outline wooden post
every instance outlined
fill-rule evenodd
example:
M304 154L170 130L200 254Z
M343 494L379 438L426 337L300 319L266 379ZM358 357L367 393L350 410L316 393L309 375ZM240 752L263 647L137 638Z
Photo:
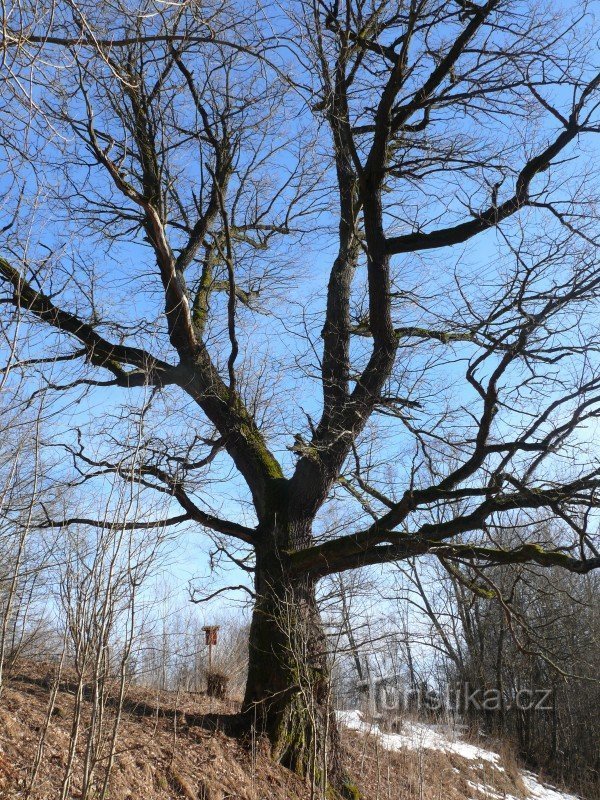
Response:
M208 646L208 673L212 672L212 647L217 644L218 638L218 631L220 626L205 626L201 629L205 632L205 642Z

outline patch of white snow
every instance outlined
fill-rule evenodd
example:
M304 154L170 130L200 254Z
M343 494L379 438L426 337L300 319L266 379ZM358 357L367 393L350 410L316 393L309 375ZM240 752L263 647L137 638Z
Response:
M383 747L389 750L396 751L406 749L414 750L427 749L453 753L471 761L486 762L501 772L505 769L499 764L500 756L496 753L460 740L452 729L404 720L401 731L394 733L382 733L377 725L367 722L359 711L336 711L340 723L350 729L366 733L376 733ZM523 772L521 777L528 793L528 800L580 800L576 796L560 791L554 787L543 785L533 773ZM472 789L490 800L518 800L513 796L500 794L492 788L482 783L466 781Z
M551 786L541 784L538 779L534 774L525 771L522 776L523 781L531 798L535 800L579 800L576 796L563 792Z
M469 760L485 761L499 766L499 755L461 740L454 736L450 730L442 730L438 727L415 722L404 721L400 732L394 733L381 733L377 727L370 724L364 720L361 713L357 711L343 711L338 713L339 721L348 728L366 733L376 731L383 747L389 750L399 750L406 749L415 750L428 749L454 753Z

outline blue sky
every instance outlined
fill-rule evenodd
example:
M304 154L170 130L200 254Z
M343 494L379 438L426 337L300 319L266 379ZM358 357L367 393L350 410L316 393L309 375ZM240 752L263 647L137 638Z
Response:
M20 166L15 180L6 170L0 178L5 199L2 211L10 220L23 193L15 227L6 235L16 258L20 252L33 261L49 257L44 284L46 292L60 290L61 302L85 315L90 311L88 284L95 283L94 299L100 312L118 323L142 322L148 327L131 340L145 342L160 355L167 350L160 318L161 288L150 250L140 237L134 243L125 236L108 246L98 231L86 226L87 198L80 198L69 207L62 199L70 184L84 186L92 199L109 195L107 176L84 165L85 150L63 130L44 145L47 163ZM318 213L301 218L302 236L283 236L267 256L246 251L239 259L241 284L251 284L261 270L277 270L276 289L265 301L264 313L252 314L238 306L241 359L252 379L262 373L261 391L269 402L264 430L289 475L296 459L290 448L295 433L309 434L308 417L316 422L321 406L317 371L325 289L335 250L335 213L321 208L322 196L315 194ZM470 302L481 309L515 267L515 255L509 253L503 235L520 244L520 224L528 219L527 249L518 255L528 259L540 255L556 231L556 223L542 212L528 211L503 226L503 234L491 231L455 249L395 258L396 289L404 295L397 301L396 318L403 324L442 325L468 312L456 284L458 279L468 286ZM549 116L511 119L502 115L472 119L440 114L436 129L440 136L457 129L464 138L480 137L503 162L501 170L469 177L444 171L423 182L397 186L391 197L397 204L388 217L390 233L404 232L410 218L427 206L427 226L465 218L467 195L475 209L487 206L492 179L505 172L499 200L510 193L523 159L557 132L557 123ZM145 394L142 390L123 391L114 387L72 391L56 400L44 434L49 441L75 443L75 428L96 430L100 421L105 431L90 448L102 457L112 456L131 426L124 418ZM473 351L467 344L450 348L433 346L402 353L405 370L398 384L418 400L426 397L433 426L446 406L474 410L474 394L464 381L464 363ZM326 131L297 95L288 95L289 108L255 132L256 139L268 134L277 146L290 137L289 145L267 162L260 179L283 182L297 160L310 145L318 157L311 166L312 186L330 142ZM210 485L196 495L212 512L250 525L254 522L247 491L224 454L213 465ZM407 435L395 420L383 419L366 433L374 436L373 449L382 463L373 475L400 493L412 464ZM209 432L197 408L179 392L168 388L157 395L145 426L180 441L194 431ZM549 174L557 202L573 193L591 213L595 206L597 145L589 137L577 164L590 173L580 185L571 177L577 167L571 162L553 168ZM168 571L184 589L190 579L207 574L206 537L196 529L185 533ZM20 358L65 351L66 339L38 326L22 328ZM365 516L347 497L343 505L334 502L323 509L317 530L339 514L341 523L360 524ZM223 364L227 356L223 298L215 301L211 348ZM199 178L199 167L186 150L176 164L184 189L189 195ZM103 487L78 491L76 505L91 515L102 503ZM70 364L56 364L51 374L55 382L68 381L73 374ZM356 277L356 308L364 306L364 270L362 266ZM353 349L357 364L364 360L369 341L358 337ZM224 579L235 586L247 577L234 568ZM504 416L504 427L515 423L521 408ZM567 105L566 92L552 90L555 102ZM42 141L33 128L28 142L33 146ZM319 187L332 179L331 169L325 169ZM36 87L36 100L44 102L44 87ZM60 73L48 65L47 74L60 81ZM71 107L79 114L83 108L78 97ZM102 124L104 110L99 98L98 125ZM540 189L548 176L535 179ZM427 363L427 380L420 375ZM58 473L71 467L55 466ZM50 462L57 450L49 449Z

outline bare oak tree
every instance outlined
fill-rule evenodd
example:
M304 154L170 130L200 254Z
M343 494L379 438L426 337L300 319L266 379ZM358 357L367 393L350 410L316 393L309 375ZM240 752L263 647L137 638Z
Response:
M84 432L65 444L83 481L107 477L133 480L179 507L165 524L195 524L215 537L216 547L253 574L255 599L244 710L270 735L274 756L302 774L326 750L331 784L342 786L335 723L327 706L328 667L314 589L320 577L431 553L450 565L463 559L485 565L528 562L582 574L600 566L594 539L600 472L591 441L600 407L596 156L585 148L599 129L600 57L594 37L593 7L575 1L560 12L540 3L460 0L340 1L277 5L143 2L134 13L127 4L60 1L43 15L40 3L19 5L18 26L9 14L2 31L3 51L11 66L5 88L12 105L21 104L25 137L16 137L19 115L4 143L8 171L15 140L31 160L24 177L39 182L35 206L12 209L0 271L5 303L21 309L29 355L15 355L22 369L41 371L58 394L90 392L104 447L88 448ZM139 387L154 387L144 461L125 460L110 419L102 428L99 408L122 403L134 414ZM309 709L285 635L291 626L309 637L303 651L313 676ZM345 530L323 531L323 509L344 495L356 522ZM518 525L522 542L506 550L494 541L492 529ZM558 521L561 543L544 541L538 523L543 514ZM49 527L105 523L77 514L47 521ZM162 527L166 521L143 517L137 527Z

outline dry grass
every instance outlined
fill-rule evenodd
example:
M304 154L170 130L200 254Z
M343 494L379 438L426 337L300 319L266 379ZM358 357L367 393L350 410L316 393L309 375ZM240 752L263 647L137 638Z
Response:
M464 800L468 798L480 800L511 795L518 798L526 796L519 769L514 762L499 769L493 764L487 761L468 760L454 753L425 749L394 752L382 749L375 730L370 734L347 731L345 736L355 779L359 787L370 800ZM488 787L490 791L485 791L483 787Z
M236 704L195 695L158 694L137 689L128 693L110 786L109 800L309 800L310 790L295 775L271 762L264 744L242 740L234 735ZM382 749L376 736L344 731L348 768L366 800L482 800L487 796L476 789L479 784L489 785L498 795L511 794L519 798L523 794L516 766L507 761L503 772L488 762L469 762L457 755L424 750L392 752ZM27 777L44 723L48 699L45 667L29 664L11 678L0 704L0 799L13 800L24 797ZM58 694L48 733L44 759L31 800L56 800L65 764L74 699L67 682ZM82 753L78 753L71 797L78 798L77 779Z
M229 797L244 800L272 800L309 799L308 790L296 776L272 763L263 748L251 746L226 733L228 720L234 718L232 704L196 695L157 694L150 691L136 690L128 693L128 711L123 714L109 794L110 800L224 800ZM44 681L45 673L43 667L30 666L11 678L0 703L0 799L24 798L28 774L46 714L48 690L37 683ZM31 800L56 800L65 765L74 696L67 691L58 692L56 708L49 728L44 759ZM77 779L82 753L78 752L72 797L78 797ZM152 706L155 714L147 713Z

